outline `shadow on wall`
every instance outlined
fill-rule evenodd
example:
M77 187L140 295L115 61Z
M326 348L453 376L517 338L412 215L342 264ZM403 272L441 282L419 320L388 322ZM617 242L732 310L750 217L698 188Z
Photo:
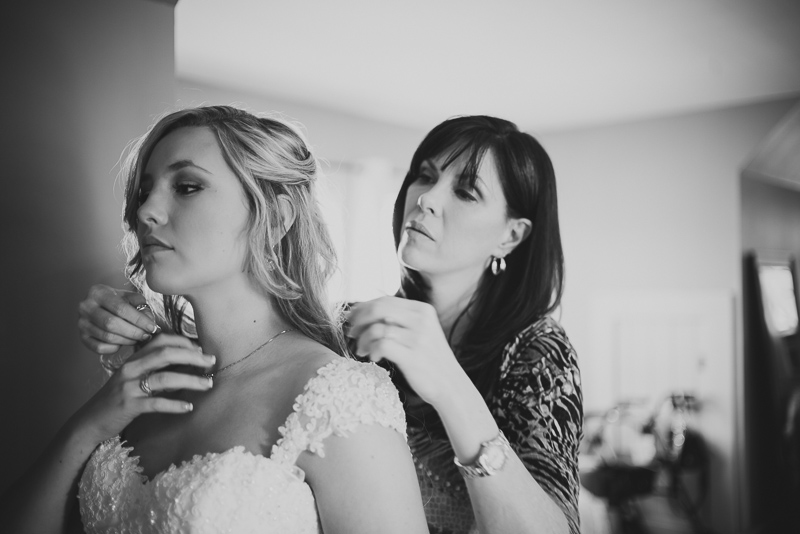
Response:
M0 241L3 247L0 280L3 304L0 308L0 350L4 380L0 393L0 423L4 439L0 440L0 492L28 467L71 413L95 390L104 377L95 359L81 345L76 332L77 305L93 282L121 284L123 263L119 254L121 195L115 193L115 165L124 147L135 137L143 133L153 117L174 101L173 6L166 2L84 0L76 3L50 2L10 4L0 23L0 59L6 81L0 102L3 119L0 159L3 163L3 193L0 197Z

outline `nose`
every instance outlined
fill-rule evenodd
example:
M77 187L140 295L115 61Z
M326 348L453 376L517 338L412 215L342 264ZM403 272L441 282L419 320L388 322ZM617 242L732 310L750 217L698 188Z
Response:
M418 207L423 211L438 216L441 212L441 201L439 192L437 187L435 186L426 190L419 195L416 202Z
M140 223L147 226L154 226L162 224L166 221L166 212L163 199L161 199L154 188L147 196L145 200L140 205L137 211L137 216Z

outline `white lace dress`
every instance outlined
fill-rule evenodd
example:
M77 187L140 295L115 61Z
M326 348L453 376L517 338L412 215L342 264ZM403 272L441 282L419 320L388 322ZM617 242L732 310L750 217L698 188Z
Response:
M81 516L87 533L234 533L317 533L321 531L313 494L310 487L304 482L304 472L294 464L300 453L307 450L324 458L324 439L333 434L345 436L360 424L379 424L396 430L405 436L405 418L397 392L386 372L377 366L339 358L320 368L295 401L292 412L279 430L282 436L273 447L269 458L249 453L241 445L220 453L208 453L167 469L148 481L142 474L136 457L116 438L104 442L94 451L81 477L79 491Z

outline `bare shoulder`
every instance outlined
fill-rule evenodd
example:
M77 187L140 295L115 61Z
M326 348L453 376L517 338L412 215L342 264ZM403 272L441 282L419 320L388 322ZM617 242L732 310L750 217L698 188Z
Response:
M343 358L323 345L304 336L295 334L294 338L283 346L280 358L275 359L253 373L250 378L256 390L262 393L281 391L288 397L287 401L291 403L294 397L301 393L310 380L317 376L319 370L335 361Z
M334 362L343 358L322 344L301 336L287 353L287 357L283 364L284 370L283 374L286 379L290 379L302 390L307 383L318 374L319 370Z

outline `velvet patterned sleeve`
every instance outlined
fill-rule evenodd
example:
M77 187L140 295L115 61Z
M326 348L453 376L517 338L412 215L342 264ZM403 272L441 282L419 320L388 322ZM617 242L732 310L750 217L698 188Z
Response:
M581 385L576 354L562 328L553 319L545 318L525 329L505 348L497 393L493 400L492 411L500 428L506 435L515 451L539 485L549 494L565 513L572 534L580 534L578 507L579 480L578 473L578 447L582 437L583 417Z

